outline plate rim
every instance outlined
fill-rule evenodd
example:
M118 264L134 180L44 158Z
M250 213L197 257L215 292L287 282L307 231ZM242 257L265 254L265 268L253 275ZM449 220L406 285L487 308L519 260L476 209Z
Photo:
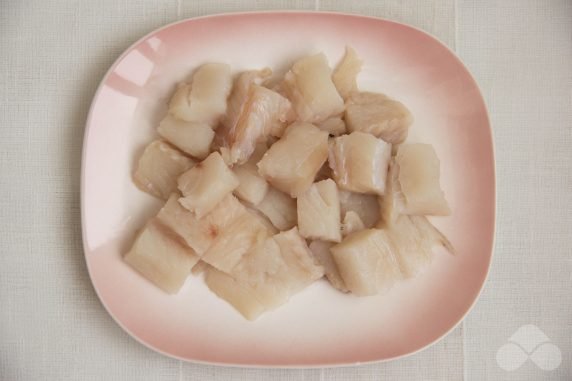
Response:
M301 10L262 10L254 11L225 12L186 18L169 23L148 32L125 48L108 69L100 81L92 98L85 122L82 147L80 185L80 203L81 225L83 255L91 284L100 302L109 316L133 339L147 348L170 358L195 364L253 369L303 369L336 368L383 363L401 359L417 354L429 348L440 341L461 325L480 299L489 278L495 253L497 234L497 217L498 213L496 159L496 150L492 125L488 107L482 90L479 84L458 54L437 37L415 26L401 22L380 17L370 16L354 13L331 11ZM318 15L329 15L372 20L396 25L414 30L428 37L446 49L466 73L478 92L478 97L482 102L489 135L492 159L492 196L493 208L492 212L491 241L485 276L475 297L468 308L454 325L433 340L413 351L390 357L360 362L338 361L331 363L301 364L251 364L216 361L209 361L183 357L167 352L144 341L127 328L110 310L101 295L93 280L92 271L88 258L88 250L86 242L85 192L86 186L86 158L88 135L91 130L93 114L96 102L105 83L123 59L138 45L153 35L171 27L181 24L203 19L246 16L244 15L274 15L296 14L309 16Z

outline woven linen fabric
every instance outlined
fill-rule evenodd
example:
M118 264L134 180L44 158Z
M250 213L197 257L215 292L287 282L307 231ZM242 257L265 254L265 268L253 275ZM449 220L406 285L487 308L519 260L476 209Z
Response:
M23 2L1 0L0 5L0 243L0 381L41 380L350 380L572 380L572 229L572 40L572 2L565 0L538 1L398 0L197 0L142 1L132 0L74 1L34 0ZM115 323L99 302L89 279L82 251L79 200L79 185L82 139L88 109L98 83L114 60L136 39L158 27L179 19L216 13L273 9L326 10L365 14L412 24L434 35L458 53L478 80L488 105L494 130L498 183L498 224L495 255L490 278L481 299L465 321L437 344L413 356L392 362L343 368L313 369L258 369L219 367L183 362L160 355L136 342ZM514 359L499 363L498 351L520 327L533 325L544 332L561 354L560 366L550 371L529 360L516 370L504 370ZM555 355L544 357L554 365Z

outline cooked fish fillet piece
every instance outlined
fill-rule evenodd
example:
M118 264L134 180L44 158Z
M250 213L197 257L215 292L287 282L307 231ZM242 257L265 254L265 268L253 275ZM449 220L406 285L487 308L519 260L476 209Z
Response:
M335 262L347 288L358 296L374 295L389 288L398 280L402 278L398 260L389 237L383 230L375 229L365 229L349 235L340 243L331 247L331 251Z
M341 210L341 214L344 216L351 211L356 213L364 224L366 228L371 228L379 221L380 215L377 198L376 196L351 192L342 190L339 190L339 195Z
M297 203L298 228L300 233L304 238L311 239L317 239L325 241L341 242L340 203L336 184L332 179L327 179L313 184L308 190L298 196Z
M215 132L208 124L200 122L188 122L175 118L171 115L167 115L160 123L157 131L164 139L184 152L198 159L203 159L208 156Z
M251 291L254 297L264 305L266 309L273 309L287 302L290 296L298 292L309 283L307 278L297 279L289 272L290 268L279 246L273 237L269 237L251 249L233 271L231 275L240 283L248 287Z
M435 246L442 246L448 250L451 254L454 254L453 247L444 235L429 222L425 216L411 216L403 215L398 217L393 225L386 231L394 245L401 271L405 277L412 277L421 271L432 259L432 251Z
M231 93L228 99L228 105L227 114L222 119L222 124L228 131L238 124L246 104L249 99L249 93L253 85L260 85L272 75L272 70L268 68L265 68L260 70L251 70L240 73L234 82Z
M245 253L258 243L265 240L272 232L266 226L261 217L247 210L244 214L240 216L220 232L202 258L202 260L221 271L229 273L239 262Z
M241 164L246 162L253 153L257 144L265 141L270 134L281 135L291 107L290 101L281 95L267 88L255 84L265 76L267 72L262 71L246 72L239 76L235 85L235 89L231 95L229 102L229 112L223 122L222 128L217 130L217 141L220 146L228 149L230 162Z
M198 68L194 73L190 84L183 84L177 89L170 102L169 107L169 112L176 118L191 122L207 123L215 129L221 117L225 114L227 107L227 98L230 93L232 85L232 79L230 66L222 63L207 63Z
M343 292L348 292L348 291L338 270L337 266L332 257L330 249L336 243L318 240L310 242L309 248L320 265L324 267L326 277L333 287Z
M255 205L255 208L267 217L278 230L283 231L293 228L297 222L297 209L296 200L270 186L263 200L259 203Z
M183 173L195 165L195 161L187 157L178 150L161 140L155 140L146 147L138 162L137 168L133 177L135 184L142 190L156 197L167 199L170 195L177 187L177 178Z
M369 133L391 144L397 144L401 143L406 139L410 125L413 123L413 117L409 110L401 103L382 94L366 92L360 92L358 93L352 93L346 102L345 119L346 125L349 132L359 131Z
M328 132L329 136L338 136L342 135L346 133L346 126L344 121L339 117L332 117L322 122L317 125L320 130Z
M283 85L284 90L291 102L300 121L314 123L318 123L323 121L334 115L341 114L344 110L344 105L343 100L339 94L332 80L331 73L325 54L321 53L314 55L305 57L300 59L294 63L290 71L285 74Z
M177 193L173 193L167 202L157 215L158 219L184 239L188 246L194 249L198 256L202 256L225 229L241 216L246 213L246 208L231 194L227 195L211 212L204 217L199 219L196 215L185 208L178 202L180 195Z
M282 138L271 146L257 165L259 173L272 185L278 189L295 197L307 190L313 182L316 175L328 157L328 134L310 123L297 123L288 127Z
M398 179L404 199L405 206L403 214L426 215L449 215L451 212L440 185L440 162L432 146L428 144L405 144L399 147L396 157L396 162L399 168Z
M216 207L221 200L239 186L239 180L227 166L221 156L218 152L213 152L207 158L179 177L178 182L178 188L184 196L178 200L185 208L195 213L198 218L203 217Z
M345 213L341 227L341 233L343 237L355 232L362 230L366 228L359 215L355 212L351 210Z
M153 283L168 293L172 294L178 292L184 283L192 268L200 259L191 248L187 246L184 240L161 222L157 218L152 218L145 226L136 239L131 249L124 257L124 261Z
M248 320L255 320L268 309L255 297L254 292L245 284L239 282L230 275L211 267L206 271L205 278L205 282L211 291L215 293L216 295L230 304Z
M353 133L334 138L333 143L330 147L329 156L329 164L333 171L333 176L340 188L350 191L361 193L384 195L385 185L389 161L391 157L391 145L369 134L361 132L353 132Z
M297 232L295 228L260 242L249 251L228 275L213 268L209 269L206 276L206 283L210 289L233 306L245 317L250 320L254 320L265 311L273 309L285 303L293 295L323 276L323 268L315 263L311 253L302 237Z
M316 280L321 278L324 274L324 268L317 264L303 237L299 234L298 229L295 227L287 231L279 233L273 237L280 248L281 253L284 260L288 266L288 273L286 277L289 288L292 292L298 292Z
M359 91L356 82L357 76L361 70L363 62L357 55L354 49L348 46L346 49L345 55L333 72L332 79L340 95L345 99L349 97L351 93Z
M235 195L241 199L253 205L259 204L265 198L269 186L265 179L259 175L257 166L256 165L267 150L266 144L262 143L263 144L258 144L253 154L247 162L234 168L233 171L240 183L238 187L234 191Z

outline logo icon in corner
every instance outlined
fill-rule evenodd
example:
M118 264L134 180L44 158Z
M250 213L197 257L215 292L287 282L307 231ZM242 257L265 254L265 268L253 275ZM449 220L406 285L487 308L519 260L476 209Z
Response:
M562 355L560 350L557 346L550 342L550 339L536 326L531 324L520 327L509 339L507 343L500 347L496 355L496 359L499 366L506 371L513 371L519 368L529 359L542 370L551 371L556 369L560 366L562 359Z

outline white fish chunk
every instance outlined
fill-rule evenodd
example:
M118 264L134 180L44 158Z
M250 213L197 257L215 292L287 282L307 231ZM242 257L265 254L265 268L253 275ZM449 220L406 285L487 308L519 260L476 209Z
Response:
M221 200L239 186L239 181L232 171L228 168L221 156L218 152L213 152L207 158L179 177L178 182L178 187L183 196L179 201L184 207L196 214L198 218L203 217L216 207Z
M267 227L261 217L247 210L244 214L240 216L230 224L223 229L203 256L202 260L221 271L228 273L239 263L243 255L260 242L265 240L272 233Z
M319 264L323 266L326 277L333 287L343 292L348 292L347 286L346 287L335 262L333 259L330 249L336 243L318 240L314 240L309 244L309 248Z
M345 119L346 125L349 132L359 131L369 133L391 144L398 144L403 142L407 137L410 125L413 123L413 117L411 113L402 103L392 99L382 94L367 92L362 92L358 93L352 93L346 102Z
M133 176L134 182L140 189L158 198L167 199L170 195L177 187L177 178L183 173L195 165L195 161L187 157L182 153L164 141L159 140L155 140L146 147L138 162L138 164Z
M227 302L231 305L247 319L252 321L258 318L261 314L265 312L267 308L256 298L255 293L249 286L238 281L230 275L211 267L206 271L205 278L205 282L209 289L219 297Z
M213 292L233 306L247 319L254 320L264 312L274 309L288 301L290 297L299 292L316 280L324 276L323 268L315 263L311 253L305 242L295 229L262 240L248 252L229 274L210 268L206 276L206 283Z
M244 164L253 153L257 144L265 142L267 137L271 134L281 135L291 107L289 100L276 92L256 84L256 81L267 74L263 72L245 72L238 79L229 102L231 106L221 128L217 130L217 141L220 146L228 149L230 163Z
M227 98L230 93L232 85L232 79L230 66L222 63L209 63L201 66L194 73L190 84L183 84L179 86L172 98L169 105L169 112L176 118L191 122L205 123L216 128L221 117L225 114L227 107Z
M228 130L239 124L239 120L243 114L243 111L249 98L249 93L253 85L260 85L272 75L272 70L268 68L265 68L260 70L255 70L245 71L239 74L232 87L232 91L228 99L228 106L226 115L222 118L222 125Z
M204 217L199 219L196 215L185 208L178 202L180 195L174 192L167 202L159 212L157 218L184 239L187 244L201 257L210 247L219 235L230 225L241 216L246 213L246 208L231 194L227 195L223 200L216 205L215 209Z
M385 230L393 243L401 271L405 277L412 277L419 273L423 268L431 262L434 247L441 246L448 250L452 254L454 254L454 250L451 244L444 235L429 222L425 216L410 216L402 215L396 219L395 223L389 228Z
M398 280L402 278L398 260L389 237L383 230L375 229L365 229L349 235L340 243L331 247L332 255L346 287L353 293L359 296L373 295L388 289Z
M268 190L269 186L265 179L259 175L257 166L256 165L267 150L266 144L262 143L263 144L258 144L254 152L248 161L242 165L237 166L232 170L238 179L240 184L234 191L236 196L252 205L258 205L264 198Z
M391 145L369 134L360 132L353 132L353 133L334 138L329 150L329 164L333 171L333 176L339 187L345 190L361 193L383 195L385 188L385 184L391 152Z
M167 115L160 123L157 132L167 141L182 151L198 159L203 159L208 156L215 133L211 127L207 123L193 122L188 122L175 118L171 115Z
M283 258L289 269L286 278L289 289L293 292L298 292L316 280L324 276L324 268L317 264L303 237L299 234L298 229L295 227L287 231L279 233L273 237L279 247Z
M451 212L440 185L440 162L432 146L428 144L405 144L400 146L395 159L399 168L398 179L404 199L404 214L425 215L449 215Z
M288 195L279 191L270 186L263 200L254 206L259 211L268 218L277 229L281 231L288 230L294 227L297 222L297 209L296 200L292 198Z
M314 184L297 198L297 206L298 226L300 234L305 238L310 239L337 242L341 242L340 203L338 193L338 188L333 180L327 179Z
M310 123L297 123L288 127L282 138L271 146L257 165L259 173L272 185L278 189L295 197L307 190L313 182L316 175L328 157L328 134Z
M184 240L154 217L146 224L144 228L137 237L131 249L124 257L124 261L153 283L169 294L177 293L184 283L194 265L199 261L199 258L191 248L187 246Z
M341 114L344 110L344 105L343 100L339 94L332 80L331 73L325 54L321 53L314 55L305 57L300 59L294 63L290 71L285 74L283 85L284 90L292 104L299 120L305 122L318 123L323 121L334 115Z
M349 97L351 93L359 91L356 82L357 76L361 70L363 62L357 55L354 49L348 46L346 49L345 55L333 72L332 79L340 95L345 99Z

